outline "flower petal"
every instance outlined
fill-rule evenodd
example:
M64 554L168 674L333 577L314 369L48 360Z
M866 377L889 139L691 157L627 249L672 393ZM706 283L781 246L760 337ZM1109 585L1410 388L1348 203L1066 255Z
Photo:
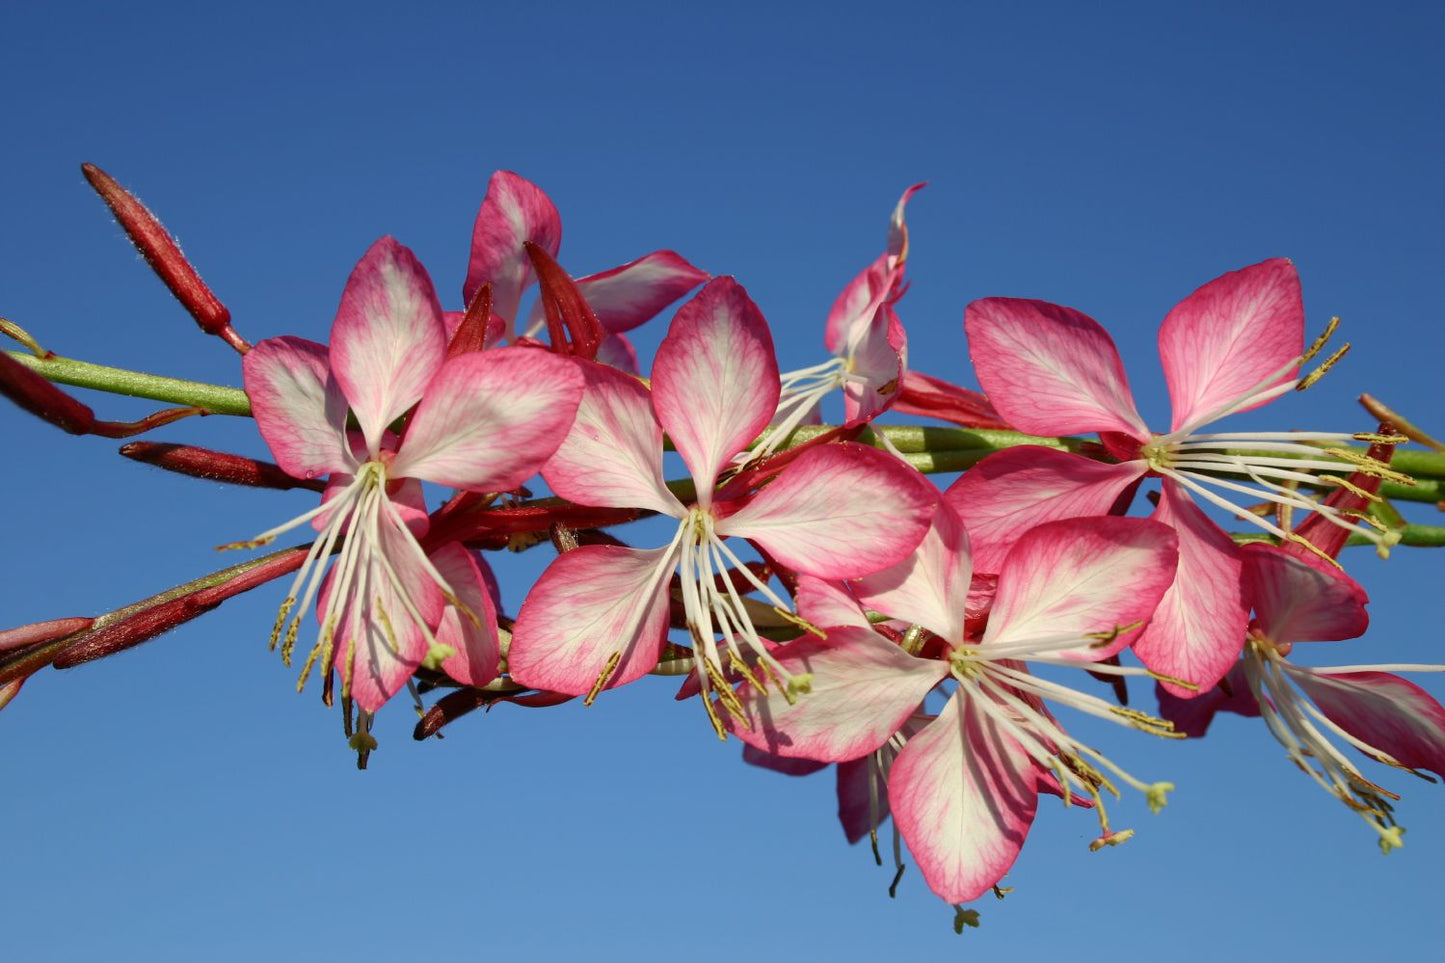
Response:
M461 602L477 618L475 622L452 605L446 606L435 634L436 642L455 649L455 654L442 661L441 668L451 678L465 685L484 686L498 677L501 655L496 609L485 572L486 564L477 553L466 550L457 543L449 543L431 554L430 559Z
M675 561L669 564L669 549L637 550L614 546L584 546L560 555L543 574L524 601L515 624L508 658L510 675L522 685L575 695L589 694L614 654L620 659L608 678L604 688L613 688L638 678L654 668L665 641L669 617L668 586Z
M803 452L741 509L717 523L718 533L755 540L781 563L798 572L825 578L856 578L900 562L918 545L929 525L937 495L932 485L912 468L877 449L853 443L831 444Z
M371 453L376 455L385 428L415 404L441 364L446 352L446 335L442 312L429 276L410 250L388 235L375 242L357 265L347 282L331 333L330 363L334 375L351 407Z
M353 471L357 464L344 437L347 403L335 381L331 379L327 347L295 337L279 337L260 341L242 358L243 378L257 426L278 464L288 475L308 479L332 473Z
M529 240L555 259L560 246L561 222L556 207L542 190L531 182L510 171L497 171L492 176L474 225L470 260L463 292L464 301L469 304L478 287L489 280L493 286L493 312L505 320L511 338L521 295L534 276L532 266L523 246Z
M1243 648L1248 619L1248 607L1242 586L1242 561L1238 550L1228 535L1206 517L1172 481L1164 481L1160 502L1151 518L1174 528L1179 538L1179 567L1174 581L1160 603L1152 621L1132 648L1150 670L1197 685L1197 691L1163 682L1164 689L1185 699L1213 688L1235 663Z
M1043 435L1058 435L1097 431L1118 431L1144 442L1150 435L1135 407L1122 363L1112 339L1096 321L1074 309L1031 299L987 298L969 303L965 313L965 328L976 375L990 403L1019 431Z
M851 593L845 583L803 575L798 577L794 600L798 614L813 625L825 629L837 626L849 626L868 629L871 625L860 603Z
M609 332L620 333L633 329L654 317L669 305L712 276L697 268L673 251L662 249L615 268L577 279L577 287L592 308L600 324Z
M509 347L460 355L447 361L428 386L390 470L395 477L414 477L458 488L487 492L506 491L516 487L539 470L558 448L571 426L585 381L573 362L535 348Z
M936 505L930 528L914 552L901 563L852 583L853 590L865 606L906 622L923 626L947 642L957 644L964 640L965 600L969 593L972 569L968 538L961 519L946 502Z
M1159 715L1173 724L1174 731L1192 738L1200 738L1205 735L1215 715L1223 710L1247 717L1259 717L1260 710L1251 690L1241 662L1237 662L1221 682L1208 691L1193 698L1185 699L1173 694L1161 683L1156 683L1156 696L1159 707Z
M975 572L997 573L1011 545L1029 528L1055 519L1105 515L1130 485L1140 480L1147 468L1141 461L1109 465L1078 455L1038 446L1018 446L993 453L968 470L942 496L962 518L969 535Z
M1378 671L1335 673L1286 664L1289 675L1331 721L1359 740L1390 756L1395 764L1418 770L1428 770L1445 778L1445 708L1422 688L1398 676Z
M1037 810L1037 778L1032 760L1022 748L974 704L978 697L959 691L937 718L904 746L890 770L889 797L895 822L931 890L949 903L969 902L986 892L1006 874L1018 856Z
M891 307L884 305L879 309L873 321L861 329L858 339L848 346L849 373L853 376L844 386L845 424L850 426L869 421L889 408L896 399L906 368L907 346L906 333L896 313Z
M1018 540L1008 555L999 574L998 589L983 644L1107 632L1149 619L1175 576L1178 538L1166 525L1145 519L1112 517L1063 519L1033 528ZM1058 654L1094 662L1114 654L1127 644L1132 633L1125 632L1107 644L1079 647Z
M769 423L776 409L781 389L772 340L763 316L740 285L729 276L714 279L680 309L657 353L652 372L652 398L657 417L686 463L697 484L699 503L707 507L719 470Z
M1244 574L1260 631L1271 642L1332 641L1356 638L1366 631L1369 619L1365 609L1368 598L1363 588L1345 572L1316 557L1294 554L1274 545L1256 543L1243 546Z
M767 752L745 744L742 755L743 761L748 764L790 776L803 776L812 774L825 768L831 764L814 760L792 759Z
M1305 320L1298 274L1289 259L1275 258L1224 275L1200 287L1168 313L1159 332L1160 353L1173 407L1172 431L1205 417L1241 395L1293 379L1296 370L1293 366L1270 382L1264 381L1302 354Z
M869 628L838 627L829 631L826 641L808 637L776 650L774 656L790 673L811 673L811 691L795 696L791 705L776 685L763 692L745 682L737 692L743 709L742 720L726 717L731 730L745 743L778 755L833 762L859 758L880 747L917 710L927 693L948 675L947 663L913 657Z
M680 502L665 486L662 471L663 433L654 416L649 391L636 379L604 365L580 361L576 363L586 382L574 423L560 447L543 468L544 479L558 496L588 506L646 508L679 518L685 513Z

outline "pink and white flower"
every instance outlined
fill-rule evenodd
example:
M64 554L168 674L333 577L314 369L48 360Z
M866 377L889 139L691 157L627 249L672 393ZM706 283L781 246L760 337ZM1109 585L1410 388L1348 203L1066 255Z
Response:
M719 686L725 668L745 670L754 662L775 673L779 668L755 630L743 598L750 590L783 611L788 603L747 568L727 540L734 537L752 541L789 569L828 578L855 578L896 563L911 551L925 531L937 492L920 475L880 451L855 444L826 445L801 453L757 493L714 491L723 469L764 429L775 409L780 386L770 333L760 312L735 280L718 277L679 310L655 360L650 391L635 379L602 365L583 365L588 385L572 431L542 472L556 494L586 506L646 508L678 520L669 544L651 551L615 546L584 546L562 554L542 576L520 609L509 654L512 678L528 686L594 697L602 689L635 680L655 667L668 630L670 577L680 569L681 596L704 694ZM663 431L672 439L695 483L695 501L683 502L663 483ZM779 674L790 693L806 688L806 681Z
M407 248L388 236L376 242L357 265L345 288L331 334L331 347L288 336L259 342L243 361L245 384L259 429L281 468L299 478L329 477L323 504L245 543L261 545L309 521L320 531L281 608L272 645L290 616L284 652L288 658L304 612L319 595L320 632L306 664L340 669L346 690L366 713L377 710L423 662L448 663L469 682L485 676L486 643L443 620L447 603L479 624L486 609L480 568L446 547L429 557L419 541L427 527L422 481L485 493L515 489L554 452L572 423L583 383L572 363L537 349L511 348L466 353L447 359L447 338L440 306L426 271ZM335 552L338 557L327 578L325 560Z

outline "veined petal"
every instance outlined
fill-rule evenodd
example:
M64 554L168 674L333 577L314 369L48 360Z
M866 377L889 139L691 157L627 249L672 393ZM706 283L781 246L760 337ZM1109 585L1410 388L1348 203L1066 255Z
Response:
M651 253L619 267L577 279L577 287L592 308L600 324L611 333L620 333L630 330L648 321L669 305L712 276L697 268L673 251L662 250Z
M1064 519L1033 528L1019 539L1006 558L999 576L998 589L983 644L1106 632L1150 619L1174 577L1178 552L1176 535L1165 525L1145 519L1114 517ZM1133 633L1125 632L1104 644L1067 650L1058 654L1094 662L1114 654L1126 645Z
M1063 518L1105 515L1125 490L1144 475L1148 465L1140 461L1109 465L1075 454L1037 446L1017 446L987 456L945 491L943 498L959 513L969 534L975 571L997 573L1007 552L1020 535L1037 524Z
M1365 633L1369 621L1365 608L1368 598L1363 588L1345 572L1313 556L1297 555L1274 545L1257 543L1243 546L1244 574L1260 630L1271 642L1330 641L1355 638Z
M799 572L825 578L856 578L900 562L919 544L929 524L938 494L931 484L909 466L877 449L853 443L831 444L803 452L742 508L717 523L717 533L755 540L781 563Z
M658 349L652 372L652 399L657 418L685 461L696 482L700 505L708 506L719 469L767 426L776 409L781 389L771 336L761 313L739 284L728 276L711 280L698 294L678 310L668 334Z
M478 287L489 280L493 286L493 311L506 321L510 336L522 292L533 279L533 268L523 246L529 240L555 259L560 246L561 222L556 207L542 190L531 182L510 171L497 171L492 176L474 225L471 253L463 294L464 301L469 304Z
M850 592L845 583L827 580L805 575L799 575L794 601L798 614L813 625L825 629L837 626L848 626L866 629L872 628L860 603Z
M361 428L369 451L377 455L381 437L388 425L414 405L446 355L446 335L441 308L428 274L412 252L388 235L375 242L354 269L345 288L331 334L330 360L333 373Z
M536 473L560 445L572 423L583 389L584 378L572 362L536 348L509 347L460 355L447 361L429 385L390 470L395 477L414 477L458 488L487 492L511 490Z
M856 380L851 380L844 385L845 418L848 425L870 421L890 407L897 397L906 367L907 346L906 333L895 311L887 305L883 305L849 350L849 372Z
M1412 769L1429 770L1445 778L1445 709L1422 688L1398 676L1378 671L1326 673L1287 663L1285 667L1290 677L1316 704L1326 717L1354 737L1392 757L1396 763Z
M666 565L672 549L637 550L613 546L584 546L560 555L545 571L523 603L515 624L508 658L510 675L522 685L581 696L590 692L615 653L620 659L603 687L611 688L637 679L655 667L668 630L668 586L673 565Z
M906 622L923 626L947 642L961 643L964 637L965 603L970 587L972 569L968 538L961 519L947 503L941 501L935 508L931 525L918 547L903 562L852 583L853 590L865 606Z
M775 658L792 674L811 673L811 689L790 704L775 684L764 693L746 682L736 692L742 704L743 720L729 720L730 729L745 743L779 755L833 762L859 758L878 748L916 711L929 691L949 674L946 662L914 658L870 629L839 627L830 630L826 640L806 638L774 651Z
M1037 778L1033 762L1024 749L973 703L977 698L960 691L951 699L939 716L906 744L892 766L889 781L889 797L895 822L932 891L951 904L971 901L986 892L1006 874L1018 856L1037 810Z
M1144 442L1150 435L1134 404L1121 359L1110 336L1096 321L1073 309L1041 301L1009 298L987 298L969 303L965 313L965 328L976 375L989 401L1016 430L1041 435L1058 435L1097 431L1118 431Z
M1179 565L1177 574L1142 636L1133 644L1134 651L1150 670L1198 685L1197 691L1163 682L1165 690L1186 699L1212 688L1232 668L1243 648L1248 619L1248 606L1242 586L1243 566L1239 551L1227 534L1207 518L1171 480L1163 482L1160 502L1151 518L1174 528L1179 537Z
M597 353L597 361L631 375L636 375L641 373L636 349L625 335L608 333L604 336Z
M347 404L336 382L331 379L327 347L295 337L279 337L260 341L242 358L243 378L257 426L280 467L291 476L310 479L335 472L353 471L357 465L344 438Z
M850 281L836 299L825 323L824 343L827 349L835 355L843 355L858 326L869 324L879 308L892 292L898 276L897 271L890 266L890 257L886 254L880 256Z
M1302 354L1304 346L1304 312L1298 275L1289 259L1275 258L1224 275L1200 287L1168 313L1159 332L1160 353L1173 407L1171 432L1255 388L1266 389L1265 379ZM1292 368L1279 376L1276 385L1295 377Z
M665 486L662 471L663 433L654 416L649 391L634 378L600 364L577 361L586 386L572 426L561 446L543 468L544 479L557 495L586 506L646 508L679 518L685 512L680 502Z
M467 550L456 543L450 543L430 554L431 561L476 621L453 606L446 606L435 634L436 643L450 647L456 652L441 663L441 668L451 678L465 685L484 686L498 677L501 652L497 624L497 613L484 572L485 563L478 554Z

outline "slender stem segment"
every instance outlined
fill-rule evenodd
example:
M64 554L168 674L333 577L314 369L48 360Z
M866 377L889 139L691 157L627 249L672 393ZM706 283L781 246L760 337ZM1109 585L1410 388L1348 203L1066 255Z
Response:
M241 389L139 372L86 362L57 355L41 358L25 351L5 351L7 355L53 382L123 395L203 408L210 413L238 416L251 416L250 400Z

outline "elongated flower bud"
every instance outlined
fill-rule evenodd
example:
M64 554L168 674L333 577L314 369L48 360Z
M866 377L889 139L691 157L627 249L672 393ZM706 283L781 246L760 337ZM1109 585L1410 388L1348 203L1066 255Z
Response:
M298 479L288 474L275 464L233 454L215 451L195 446L155 442L133 442L120 447L119 453L128 458L188 476L246 486L286 490L300 488L321 492L326 488L322 479Z

